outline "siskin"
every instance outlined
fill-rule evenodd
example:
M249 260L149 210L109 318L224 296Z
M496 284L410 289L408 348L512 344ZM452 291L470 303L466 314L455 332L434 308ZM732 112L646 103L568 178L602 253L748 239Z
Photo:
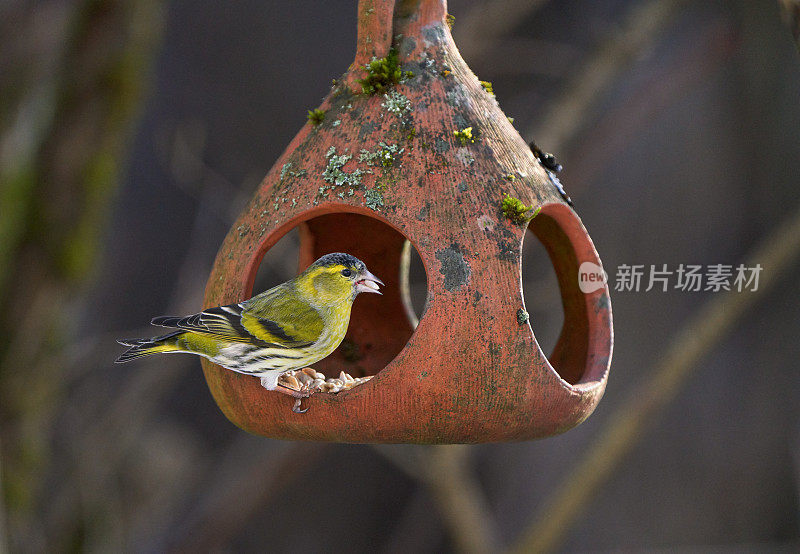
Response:
M303 368L328 356L340 345L347 331L353 302L360 292L378 293L383 282L367 270L363 262L349 254L331 253L321 257L297 277L243 302L208 309L186 317L156 317L150 322L154 325L179 329L165 335L148 339L118 340L120 344L130 347L115 362L122 363L155 353L187 353L198 354L223 367L241 373L260 377L261 383L266 389L286 393L298 399L292 410L299 412L299 400L311 394L307 387L296 392L278 384L278 377L286 372Z

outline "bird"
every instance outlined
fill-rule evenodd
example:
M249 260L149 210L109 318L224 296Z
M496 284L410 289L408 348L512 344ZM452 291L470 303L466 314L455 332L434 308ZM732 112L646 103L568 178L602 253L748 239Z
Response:
M299 414L307 410L299 410L301 399L310 396L311 392L306 385L297 391L279 384L278 380L283 373L304 368L325 358L335 350L345 337L354 300L361 292L381 294L379 285L385 284L369 271L364 262L349 254L336 252L323 255L296 277L242 302L210 308L186 317L161 316L151 320L152 325L177 329L169 333L148 339L119 339L118 343L129 347L115 362L123 363L156 353L189 353L199 355L229 370L258 377L264 388L290 395L297 399L292 409Z

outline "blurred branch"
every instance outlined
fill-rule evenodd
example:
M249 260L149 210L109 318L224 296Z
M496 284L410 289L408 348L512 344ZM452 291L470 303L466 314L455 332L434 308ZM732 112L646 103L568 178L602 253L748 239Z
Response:
M6 518L5 495L0 493L0 554L5 554L9 551L8 546L8 540ZM3 481L2 454L2 442L0 442L0 483L4 482Z
M387 533L386 541L381 550L386 554L406 554L410 552L437 552L444 535L444 531L436 518L431 517L431 513L435 511L431 496L424 486L420 486L413 493L410 500L406 503L400 516L392 521L392 527Z
M260 438L254 439L249 435L239 439L227 450L225 464L216 464L213 471L217 477L211 482L203 484L206 492L197 502L198 508L185 525L179 538L168 551L189 553L219 550L224 547L249 520L253 513L270 499L288 487L317 461L327 445L319 443L266 441Z
M53 119L56 111L60 54L67 39L69 18L66 13L70 8L53 9L33 8L30 2L2 3L0 18L0 36L4 37L0 58L0 186L0 205L7 207L0 219L0 303L3 296L2 292L14 266L13 259L26 234L29 213L35 197L31 179L39 152L53 126Z
M683 326L681 331L675 335L662 357L655 362L652 374L629 395L610 416L593 444L575 467L563 480L561 485L540 511L541 515L523 532L511 551L518 553L553 551L600 488L612 475L626 455L635 447L646 429L680 392L680 388L693 373L702 368L698 364L734 327L748 311L769 292L800 258L800 208L792 217L763 239L746 258L750 265L760 264L763 268L758 289L754 291L737 292L733 290L719 293Z
M158 130L156 137L160 146L156 151L162 155L162 163L171 176L176 186L204 205L211 215L226 226L232 225L236 220L249 199L253 189L247 186L238 187L219 171L205 161L205 153L207 129L207 122L195 119L180 122L171 126L165 126Z
M654 120L670 106L701 84L708 82L734 54L739 43L738 37L729 21L715 21L703 27L689 43L684 45L667 66L659 69L652 77L615 103L614 107L606 110L591 128L576 136L566 154L572 151L581 152L567 166L564 170L573 193L592 186L593 182L606 166L614 163L642 130L652 125Z
M432 448L431 446L392 444L371 444L370 447L404 473L409 477L416 479L424 483L428 477L424 470L425 465L428 461L430 456L426 450Z
M484 60L484 71L490 71L492 80L497 80L501 77L521 77L527 80L533 80L537 77L545 77L561 79L572 73L574 67L580 63L584 56L584 52L576 45L537 37L515 36L511 37L499 37L494 41L490 54L479 58ZM480 66L470 61L470 67L474 66L480 70ZM525 60L524 64L519 62Z
M478 484L469 468L469 457L472 447L467 445L416 446L407 445L372 445L373 449L383 456L409 476L418 480L429 489L438 508L442 518L457 551L468 553L481 553L497 551L494 532L493 518Z
M779 0L783 21L789 26L798 48L800 51L800 0Z
M65 471L84 476L85 480L99 484L112 483L129 453L142 439L157 412L163 405L164 400L178 385L191 368L198 368L197 360L180 357L165 357L146 361L141 369L131 374L111 397L97 394L98 386L97 380L90 380L72 394L71 403L82 407L70 428L76 434L67 442L72 451L71 460L74 466L66 466ZM207 255L198 251L208 244L203 229L209 218L207 207L213 194L203 194L190 235L188 247L179 271L174 293L168 312L185 313L192 311L201 297L207 271ZM69 489L71 482L64 480L63 488ZM70 518L54 517L53 521L64 521ZM113 442L104 439L110 436L116 437ZM93 453L87 460L86 452ZM70 494L68 490L60 494Z
M650 0L644 3L634 3L620 28L597 47L592 55L564 86L564 91L546 111L544 119L530 127L522 136L534 140L545 150L557 152L562 151L590 120L589 115L591 111L627 68L631 66L640 55L655 43L673 20L684 0Z
M58 549L56 545L47 545L37 507L48 467L49 431L62 385L57 353L72 339L71 299L91 277L98 250L98 238L106 219L108 204L117 182L160 34L160 14L158 0L133 3L84 1L70 4L61 15L68 30L56 68L44 94L35 85L12 106L2 105L18 124L3 128L0 176L3 203L15 217L4 220L0 235L0 254L5 261L15 256L14 273L0 275L0 332L9 342L0 344L0 393L2 397L3 483L6 493L9 542L14 549ZM73 531L69 544L82 540L85 520ZM14 36L25 36L18 28ZM34 113L24 111L34 105ZM0 263L3 269L12 265Z
M466 553L487 553L496 551L492 518L481 490L469 467L469 455L472 447L463 445L432 446L428 469L428 484L457 550Z
M112 399L97 393L101 376L77 387L69 403L82 406L69 427L75 435L63 441L71 450L70 463L63 469L66 474L59 491L54 495L60 498L78 493L66 475L75 474L101 487L111 487L124 468L132 450L145 442L155 415L164 404L164 399L178 387L190 369L198 367L196 359L172 357L148 360L115 391ZM183 313L195 311L202 294L209 256L208 226L216 218L226 224L232 223L230 211L219 211L221 205L243 204L247 191L235 189L226 178L216 172L202 160L202 128L197 124L176 128L174 142L161 141L167 152L164 163L173 170L173 178L199 201L185 254L175 284L168 312ZM277 487L271 486L259 487L260 478L252 478L253 485L237 497L212 500L211 496L218 493L220 483L226 488L232 484L215 467L210 467L199 480L207 494L197 502L207 510L195 513L197 528L214 534L214 541L229 535L247 522L247 516L267 500ZM51 517L56 529L53 535L64 535L63 528L74 524L73 506L68 502L55 503L60 512ZM252 474L260 476L265 475L265 459L277 459L269 442L265 442L261 451L253 454L255 462ZM183 481L162 485L159 492L162 503L175 504L178 495L185 494ZM98 356L114 345L113 339L121 334L95 340L94 356ZM81 367L99 368L103 365L86 359L86 351L78 349L71 359L82 360ZM187 525L182 513L173 511L163 516L175 526ZM239 443L235 441L219 457L224 460L229 458ZM66 374L73 379L81 376L81 369L68 369ZM124 332L126 336L142 336L151 332L149 328L141 332ZM238 516L235 521L218 515L234 511ZM303 454L292 457L299 467L303 467ZM287 481L297 474L292 471L285 476ZM103 359L110 360L114 355L104 354ZM116 437L114 441L103 440L109 436ZM91 496L83 502L92 504ZM247 469L239 467L240 474Z
M455 22L453 30L454 38L464 59L474 66L479 65L487 61L497 46L499 39L504 38L525 19L546 5L549 0L492 0L479 3L464 16L459 18Z

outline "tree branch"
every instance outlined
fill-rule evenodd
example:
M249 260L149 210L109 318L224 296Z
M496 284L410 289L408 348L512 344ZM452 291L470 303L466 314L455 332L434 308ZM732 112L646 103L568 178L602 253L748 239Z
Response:
M800 0L778 0L781 8L781 14L784 21L789 27L799 50L800 50Z
M373 445L374 449L409 476L418 480L429 489L438 508L444 524L447 529L457 551L468 553L482 553L496 551L496 541L492 516L480 487L469 468L469 456L473 447L466 445L415 446L400 445Z
M585 124L590 120L588 116L597 103L638 56L655 42L673 19L684 0L651 0L643 4L635 3L627 15L622 26L597 47L594 53L564 86L564 93L546 110L544 119L531 126L523 136L534 140L543 148L549 151L559 152L568 146L569 141L578 135Z

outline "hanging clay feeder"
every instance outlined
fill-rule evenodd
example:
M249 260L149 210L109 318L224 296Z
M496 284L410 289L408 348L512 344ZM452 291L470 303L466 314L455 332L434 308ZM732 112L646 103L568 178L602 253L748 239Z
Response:
M232 422L249 432L275 438L357 442L453 443L518 440L546 437L572 428L590 416L605 389L612 348L612 319L607 286L585 293L579 289L578 270L583 262L601 263L582 222L563 199L547 172L458 53L447 25L445 0L398 1L364 0L360 1L356 60L320 106L322 122L306 124L270 171L222 245L206 289L205 306L223 305L249 298L262 256L287 232L299 226L301 239L300 270L325 253L340 251L355 255L385 282L384 295L361 295L355 302L345 348L314 366L328 376L344 371L354 376L375 375L368 382L337 394L317 393L305 401L306 414L291 412L292 398L262 389L258 379L230 371L203 360L204 373L215 401ZM521 248L528 226L547 249L558 279L564 308L563 331L549 359L541 351L525 313L521 281ZM427 304L415 330L406 314L400 288L400 255L406 238L417 249L427 273ZM505 217L501 205L504 194L542 210L530 223ZM401 67L393 68L394 51ZM376 58L369 72L363 68Z

